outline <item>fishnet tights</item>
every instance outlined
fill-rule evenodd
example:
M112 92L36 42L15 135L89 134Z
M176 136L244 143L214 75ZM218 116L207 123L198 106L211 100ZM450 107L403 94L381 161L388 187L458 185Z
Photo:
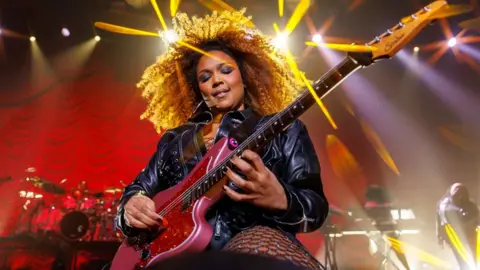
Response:
M319 262L314 259L302 246L291 241L288 237L278 230L272 228L260 226L255 226L238 234L232 239L227 244L223 249L227 251L259 255L280 259L287 260L306 269L322 269Z

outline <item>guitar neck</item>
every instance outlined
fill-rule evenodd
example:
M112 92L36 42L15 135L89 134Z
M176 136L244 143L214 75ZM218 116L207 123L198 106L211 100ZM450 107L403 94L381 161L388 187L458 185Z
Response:
M238 146L235 152L247 149L254 150L263 145L288 127L292 122L298 118L314 104L315 104L315 99L310 91L306 89L296 100L281 111L275 115L259 128ZM351 74L358 70L362 65L360 64L350 56L347 56L346 58L319 79L313 84L313 89L320 98L323 98Z

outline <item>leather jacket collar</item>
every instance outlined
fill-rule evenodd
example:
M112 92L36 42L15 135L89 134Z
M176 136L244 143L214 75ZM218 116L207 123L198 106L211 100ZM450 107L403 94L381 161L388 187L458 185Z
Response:
M214 118L212 113L203 100L197 106L188 121L192 123L200 124L204 124L209 123ZM242 110L232 111L226 114L224 117L225 119L228 114L228 117L242 122L251 116L256 114L251 108L247 107L246 109Z

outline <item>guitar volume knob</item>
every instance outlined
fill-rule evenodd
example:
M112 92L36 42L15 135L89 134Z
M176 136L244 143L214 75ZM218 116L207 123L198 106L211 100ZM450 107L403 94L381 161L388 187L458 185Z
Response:
M144 261L148 260L150 258L151 254L151 253L150 249L146 248L142 250L141 259Z

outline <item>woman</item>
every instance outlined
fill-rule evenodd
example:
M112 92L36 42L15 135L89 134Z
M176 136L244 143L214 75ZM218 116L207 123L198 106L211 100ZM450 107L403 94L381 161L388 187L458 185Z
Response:
M191 171L205 153L213 144L246 119L257 119L256 127L294 100L299 84L288 71L284 57L270 45L270 41L256 30L243 28L242 24L246 19L242 12L214 13L204 18L189 19L185 14L178 14L174 21L174 29L180 41L191 46L173 46L153 65L147 69L139 85L143 90L144 97L149 101L147 110L142 117L151 120L159 132L166 130L160 139L157 150L147 166L125 190L119 209L117 224L127 236L132 233L132 228L145 229L160 226L161 218L156 214L154 202L150 199L157 193L176 184ZM215 232L208 249L234 251L259 254L290 260L297 264L315 269L320 265L295 239L295 233L314 231L320 227L328 214L328 203L323 192L318 161L305 126L297 120L267 145L261 153L245 151L242 158L235 158L231 161L239 170L226 172L232 183L224 188L226 196L213 207L207 217Z

